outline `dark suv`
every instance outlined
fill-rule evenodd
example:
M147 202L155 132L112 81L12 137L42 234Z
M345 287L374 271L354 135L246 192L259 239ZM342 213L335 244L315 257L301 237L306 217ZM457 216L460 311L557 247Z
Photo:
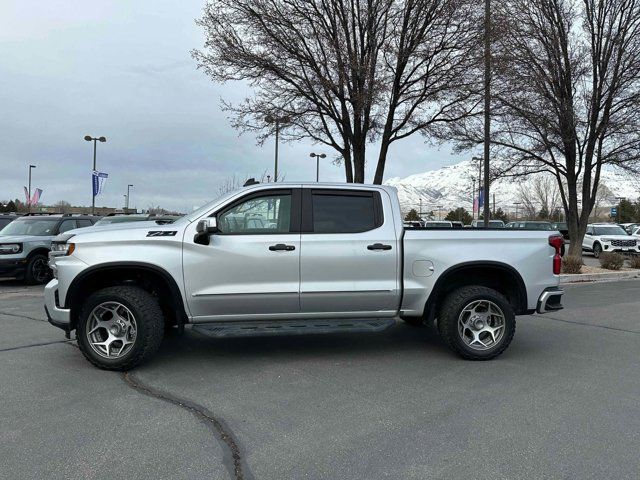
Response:
M47 282L51 276L51 272L48 266L48 255L53 237L69 230L91 226L100 218L86 215L53 215L30 214L18 217L0 230L0 277L16 277L24 280L29 284L42 284Z

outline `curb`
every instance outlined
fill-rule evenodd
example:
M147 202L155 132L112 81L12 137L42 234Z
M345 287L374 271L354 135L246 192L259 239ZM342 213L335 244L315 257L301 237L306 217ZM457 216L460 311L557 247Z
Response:
M605 282L629 279L640 278L640 271L626 271L622 272L610 272L602 273L580 274L560 274L560 284L590 282Z

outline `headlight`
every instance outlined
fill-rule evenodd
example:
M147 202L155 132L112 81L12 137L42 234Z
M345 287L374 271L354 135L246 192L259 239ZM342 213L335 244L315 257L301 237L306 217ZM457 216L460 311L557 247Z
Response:
M600 239L602 240L600 241L606 242L610 242L611 240L611 239L604 237Z
M22 251L22 244L16 243L12 243L14 244L0 244L0 254L14 254L18 253Z
M72 254L75 248L75 243L70 243L52 242L51 247L51 251L52 255L57 256L67 256Z

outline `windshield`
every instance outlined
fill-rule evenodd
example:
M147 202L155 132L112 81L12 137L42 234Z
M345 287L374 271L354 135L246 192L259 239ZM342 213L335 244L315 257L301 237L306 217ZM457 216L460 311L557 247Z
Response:
M4 227L10 223L11 223L12 219L4 218L0 218L0 230Z
M46 236L50 236L54 234L55 227L59 219L55 218L31 218L27 219L17 219L6 226L0 231L0 235L23 235Z
M594 226L594 234L598 236L605 235L627 235L627 233L622 227L615 225L609 226Z
M117 223L134 222L141 221L145 221L149 218L146 216L136 216L131 215L127 216L121 216L105 217L94 224L97 226Z

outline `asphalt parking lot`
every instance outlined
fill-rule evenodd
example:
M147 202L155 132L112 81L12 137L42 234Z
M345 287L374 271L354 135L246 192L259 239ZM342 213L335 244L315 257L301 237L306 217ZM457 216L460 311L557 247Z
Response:
M15 479L40 478L345 479L448 479L637 478L640 471L640 281L567 286L566 309L553 315L520 317L514 342L504 355L491 362L466 362L450 354L432 331L399 324L385 333L213 340L191 331L167 338L155 360L126 375L97 370L88 364L71 341L44 320L41 287L26 287L14 282L0 282L0 392L0 478Z

